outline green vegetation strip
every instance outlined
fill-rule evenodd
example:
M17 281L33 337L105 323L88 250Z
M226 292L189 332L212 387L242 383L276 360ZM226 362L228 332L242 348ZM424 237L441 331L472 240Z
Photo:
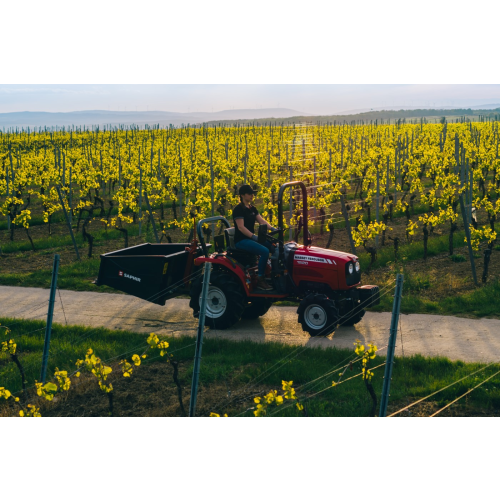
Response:
M422 293L432 286L427 276L423 273L413 275L400 269L405 275L404 291L401 308L401 312L407 314L413 313L430 314L457 315L479 318L484 317L496 317L500 315L498 305L500 301L500 282L496 280L464 294L445 297L438 301L434 301L424 297ZM100 258L91 259L60 266L59 270L58 283L59 288L78 291L86 291L116 293L122 293L105 286L96 287L92 282L97 276L99 268ZM47 267L31 273L22 274L18 273L6 274L0 274L0 285L9 286L19 286L49 288L51 280L52 266L49 262ZM392 311L393 295L389 293L382 296L380 305L369 310L378 312ZM296 303L284 301L275 304L279 306L296 306Z
M422 259L424 255L424 245L423 241L418 241L403 245L404 241L400 241L400 245L398 251L398 260L412 261ZM386 246L378 249L377 254L377 259L371 267L372 269L384 267L395 261L395 252L391 241L387 239L391 232L387 230L386 235ZM428 239L427 252L427 256L432 257L449 251L449 234L431 237ZM456 231L453 236L453 245L454 249L461 248L466 246L465 235L465 231ZM366 269L370 268L370 257L367 253L362 253L359 258L362 269Z
M58 288L79 291L110 292L115 292L117 291L105 286L97 287L91 282L97 278L100 262L100 257L95 257L91 259L86 259L65 265L59 266L58 283ZM46 288L50 287L52 271L52 261L49 257L46 267L30 273L8 273L0 274L0 285L11 286L20 286Z
M71 237L68 233L67 235L56 235L33 239L33 243L36 251L47 249L54 249L64 247L74 248ZM96 224L87 227L87 231L95 238L94 247L98 246L104 242L111 240L125 239L123 233L115 229L108 229L110 230L100 229L96 230ZM32 250L31 243L25 240L19 241L8 242L2 245L2 253L7 254ZM83 236L81 230L77 233L75 225L73 229L77 246L85 249L88 244L83 241ZM131 226L127 228L129 237L136 236L140 233L138 226ZM154 241L152 227L147 230L145 226L142 232L150 242Z
M500 303L500 282L495 280L470 292L443 298L438 301L434 301L426 298L418 294L419 287L426 287L425 281L421 276L414 278L408 274L405 277L405 281L401 306L401 312L405 314L434 314L464 316L476 318L489 317L496 317L500 316L500 312L498 304ZM379 312L392 310L393 294L387 294L381 298L381 304L369 310Z
M223 339L205 338L200 379L200 391L209 391L212 384L227 387L233 396L240 394L259 377L261 381L249 394L247 399L226 408L222 412L234 416L239 415L252 416L252 411L247 409L254 406L252 395L266 393L271 389L281 390L281 380L292 381L299 397L312 395L331 386L333 381L339 381L338 373L333 373L313 384L309 384L307 393L300 392L300 386L320 377L335 367L340 368L354 358L353 350L292 347L277 343L236 342ZM55 367L72 372L77 359L82 359L90 346L100 358L109 364L136 353L142 353L146 345L146 335L113 331L101 328L65 327L54 324L48 368L48 379L53 376ZM407 406L409 399L419 399L485 366L478 363L452 362L445 358L427 358L417 355L404 358L397 358L393 373L390 402L394 410ZM309 416L368 416L371 406L371 401L361 376L305 400ZM29 387L39 378L45 322L0 318L1 325L11 325L12 337L17 340L19 358L26 371ZM458 404L477 409L492 411L500 409L500 379L494 378L469 395L467 400ZM166 338L170 344L169 350L178 361L185 361L182 384L189 387L192 374L192 362L194 351L194 337ZM433 397L432 401L441 406L461 395L498 370L498 366L494 365L478 375L468 378ZM20 377L16 367L3 352L0 356L0 384L13 392L21 391ZM384 367L375 370L372 382L379 401L382 388ZM213 411L221 401L232 401L226 392L214 394ZM137 370L147 370L149 364L164 363L165 359L157 357L143 363ZM360 373L359 363L346 370L343 380ZM278 416L296 416L300 413L294 407L278 412ZM373 367L385 362L384 356L378 356L371 362Z

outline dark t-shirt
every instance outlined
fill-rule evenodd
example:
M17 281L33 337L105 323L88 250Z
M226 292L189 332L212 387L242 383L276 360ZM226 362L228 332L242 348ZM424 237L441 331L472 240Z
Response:
M236 219L240 218L244 219L244 224L245 228L249 230L254 235L254 228L256 220L256 217L259 213L256 207L250 205L250 208L247 208L242 202L234 208L233 213L233 217L235 228L235 233L234 242L235 244L242 240L249 238L242 233L238 228L236 221Z

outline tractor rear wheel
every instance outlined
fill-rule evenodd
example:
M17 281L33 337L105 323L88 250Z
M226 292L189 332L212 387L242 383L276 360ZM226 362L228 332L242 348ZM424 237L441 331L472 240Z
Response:
M244 319L255 319L266 314L271 306L273 302L269 299L264 297L255 297L246 307L243 312L242 317Z
M322 294L311 293L301 301L297 310L298 316L298 322L302 325L302 329L307 332L312 336L325 336L335 331L339 321L339 315L338 310L333 301L329 299L326 295Z
M244 310L245 304L245 298L241 286L236 277L228 273L215 271L211 273L207 299L205 318L205 325L211 328L218 329L225 329L229 328L239 321ZM193 310L193 315L198 318L200 310L201 296L203 280L203 276L199 276L192 284L190 292L190 306Z

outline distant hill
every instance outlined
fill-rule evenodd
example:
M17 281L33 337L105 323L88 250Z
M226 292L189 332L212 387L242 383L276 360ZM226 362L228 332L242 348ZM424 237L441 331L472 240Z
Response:
M358 109L343 110L336 115L341 116L346 115L359 114L374 111L400 111L403 109L406 111L410 111L421 110L422 108L415 106L405 106L404 108L401 106L386 106L384 107L358 108ZM444 106L434 107L430 109L433 111L466 109L477 110L490 110L500 108L500 102L491 104L479 105L470 106L466 108L459 108L452 106Z
M44 127L95 126L129 126L134 125L140 127L158 125L163 128L173 126L206 124L210 126L219 125L270 124L317 123L321 124L332 123L365 123L387 121L408 120L424 118L433 121L445 117L448 121L464 117L474 121L480 116L488 116L492 119L500 120L500 106L494 109L450 109L446 108L436 109L427 109L371 110L354 114L347 112L336 115L309 115L294 110L281 108L227 110L213 113L182 113L155 111L134 112L109 111L99 110L70 112L66 113L30 112L0 113L0 129Z
M136 125L142 127L146 124L151 126L158 123L161 127L178 126L185 124L199 124L211 121L245 119L252 120L264 118L286 118L292 116L301 116L305 114L300 111L282 108L268 108L264 109L243 109L227 110L216 112L205 112L183 113L156 111L112 111L100 110L65 112L22 112L0 113L0 127L4 128L17 127L67 127L73 125L77 126L108 125L116 126L121 125Z
M398 120L415 119L423 118L432 120L444 117L448 120L457 119L461 117L465 117L471 120L477 119L481 116L488 116L493 119L500 120L500 107L488 110L482 109L410 109L370 111L354 114L328 115L294 116L282 119L272 119L268 118L253 120L236 120L216 121L208 122L208 125L242 125L251 123L256 125L271 124L286 124L311 123L316 124L337 123L348 123L348 124L361 122L368 123L378 121L378 122L391 120L391 124Z

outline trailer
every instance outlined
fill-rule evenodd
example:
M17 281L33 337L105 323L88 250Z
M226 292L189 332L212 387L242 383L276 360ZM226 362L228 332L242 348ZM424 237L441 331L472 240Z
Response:
M165 305L166 300L181 295L189 293L191 275L194 270L194 258L203 255L203 248L196 244L187 245L182 243L161 243L157 244L145 243L100 255L101 260L98 277L94 283L98 286L104 285L159 305Z

